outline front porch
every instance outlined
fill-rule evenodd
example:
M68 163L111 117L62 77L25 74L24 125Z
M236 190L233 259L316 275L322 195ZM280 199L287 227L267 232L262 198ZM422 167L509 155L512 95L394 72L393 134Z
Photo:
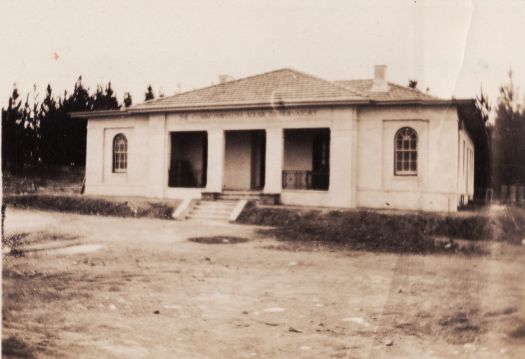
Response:
M248 199L270 204L329 205L338 194L331 189L341 187L340 180L342 176L338 174L339 182L334 183L332 177L334 172L331 163L333 158L337 159L342 156L333 152L332 131L328 126L323 128L260 129L240 130L216 130L185 132L171 132L169 137L172 141L169 147L168 192L169 196L210 200ZM343 138L337 135L335 145L340 145ZM337 205L345 207L345 202ZM343 178L349 182L351 178Z

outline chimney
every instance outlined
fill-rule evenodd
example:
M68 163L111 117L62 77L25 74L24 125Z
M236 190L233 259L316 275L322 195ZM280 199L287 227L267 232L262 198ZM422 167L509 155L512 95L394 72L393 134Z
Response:
M370 91L373 92L388 92L389 88L388 84L385 78L386 76L386 72L387 66L385 65L375 65L374 68L374 76L373 83L372 87Z
M218 76L219 80L219 84L220 84L234 80L235 79L231 76L226 74L222 74Z

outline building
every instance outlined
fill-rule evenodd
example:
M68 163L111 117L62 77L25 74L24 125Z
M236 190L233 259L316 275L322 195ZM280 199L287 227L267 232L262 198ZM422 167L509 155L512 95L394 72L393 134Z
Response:
M385 81L386 66L375 66L373 80L328 81L291 69L283 69L237 80L226 78L219 84L142 103L122 110L76 113L75 117L88 118L86 173L86 194L140 196L164 198L220 199L222 194L233 192L259 197L267 203L294 205L358 208L385 208L439 211L454 211L473 198L476 148L484 139L483 124L472 100L443 100L410 88Z

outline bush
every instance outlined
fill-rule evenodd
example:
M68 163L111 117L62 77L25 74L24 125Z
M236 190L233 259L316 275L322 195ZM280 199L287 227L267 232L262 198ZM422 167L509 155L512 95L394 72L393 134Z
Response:
M286 208L262 207L251 205L246 208L237 220L242 223L276 227L263 232L275 236L280 240L293 241L305 241L328 244L341 245L352 249L407 253L425 253L458 251L459 247L451 241L436 240L439 236L451 239L482 240L504 240L517 243L525 234L525 210L513 209L497 216L490 216L483 214L468 216L461 216L434 214L388 214L366 211L340 210L336 211L304 210Z
M74 195L26 194L28 195L12 195L4 196L4 202L9 206L24 208L33 208L37 209L58 211L81 214L110 216L131 217L147 217L167 219L171 219L172 214L178 205L178 201L162 202L152 202L145 200L129 200L107 199L87 197Z

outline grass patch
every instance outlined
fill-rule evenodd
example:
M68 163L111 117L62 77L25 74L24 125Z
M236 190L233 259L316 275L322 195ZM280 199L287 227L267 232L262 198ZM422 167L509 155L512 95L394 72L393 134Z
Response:
M300 210L287 208L261 207L250 205L243 212L237 220L242 223L271 226L275 228L261 230L262 234L275 236L279 240L290 242L308 243L309 246L320 248L334 246L347 248L353 250L366 250L383 252L428 254L429 253L455 253L478 254L482 251L474 246L460 246L452 240L444 241L438 237L445 237L451 239L482 240L504 240L514 243L520 243L525 234L525 211L521 209L512 209L493 217L484 214L469 216L459 216L436 214L389 214L367 211L343 210L331 211L309 210Z
M167 219L171 219L173 213L180 201L155 202L146 200L135 199L125 200L86 197L78 195L62 195L40 194L26 194L24 195L8 195L4 196L4 202L9 206L20 208L31 208L81 214L127 217L145 217Z
M33 349L23 341L21 339L14 336L10 337L2 340L2 356L8 358L22 358L26 359L35 358Z
M85 171L84 167L64 167L56 166L47 168L27 168L16 172L5 170L2 175L3 179L3 189L4 193L14 194L35 193L80 193L82 186Z

